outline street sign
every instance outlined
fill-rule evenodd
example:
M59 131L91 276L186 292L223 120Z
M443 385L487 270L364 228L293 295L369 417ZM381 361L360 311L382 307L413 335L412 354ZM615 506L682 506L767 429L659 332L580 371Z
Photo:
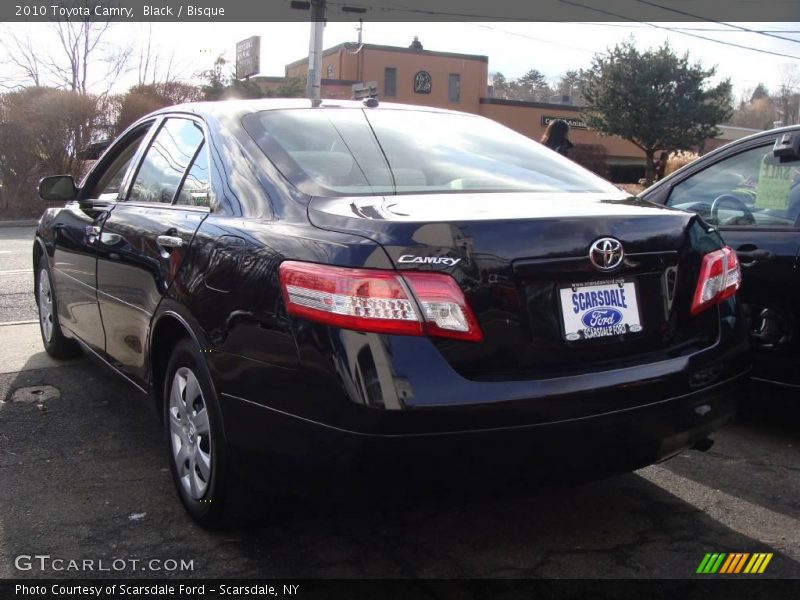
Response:
M241 41L236 44L236 66L235 71L237 80L247 78L260 72L260 36L253 36Z
M578 117L554 116L547 116L543 115L541 118L541 125L546 127L551 121L556 120L564 120L571 128L576 129L587 129L586 122L582 118Z

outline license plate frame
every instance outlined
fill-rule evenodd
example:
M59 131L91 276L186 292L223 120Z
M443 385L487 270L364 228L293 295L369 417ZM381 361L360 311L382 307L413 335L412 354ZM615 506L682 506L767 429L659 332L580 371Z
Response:
M574 283L559 286L558 290L562 336L567 342L580 342L593 339L614 338L643 332L637 282L630 279L616 279Z

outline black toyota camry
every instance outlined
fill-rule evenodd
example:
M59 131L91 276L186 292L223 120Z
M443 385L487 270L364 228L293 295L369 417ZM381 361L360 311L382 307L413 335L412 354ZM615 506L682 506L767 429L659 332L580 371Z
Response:
M526 137L479 116L417 107L349 101L263 100L189 104L162 110L136 122L113 143L78 187L70 176L47 177L40 183L40 196L66 204L44 211L32 249L42 336L46 351L57 358L87 349L133 385L150 393L163 418L172 472L182 502L194 519L211 526L223 516L240 457L269 454L271 461L344 461L395 454L458 462L492 454L500 462L513 458L534 468L575 463L630 470L709 443L707 436L733 416L736 390L749 369L747 338L735 296L741 280L737 256L699 216L634 199L600 178Z

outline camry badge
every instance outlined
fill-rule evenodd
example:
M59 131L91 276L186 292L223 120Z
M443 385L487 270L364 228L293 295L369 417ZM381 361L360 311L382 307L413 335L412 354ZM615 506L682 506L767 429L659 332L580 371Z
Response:
M398 263L409 264L407 263L418 264L425 264L442 265L451 267L456 265L462 259L458 258L425 256L403 255L398 258Z
M616 239L607 237L596 240L592 245L589 252L589 258L592 264L598 269L602 271L609 271L614 269L619 266L622 262L624 254L621 242Z

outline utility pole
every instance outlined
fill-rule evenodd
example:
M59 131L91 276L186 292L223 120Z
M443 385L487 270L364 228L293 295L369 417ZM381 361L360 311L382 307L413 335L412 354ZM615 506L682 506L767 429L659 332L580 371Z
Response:
M325 23L325 0L311 0L311 31L309 49L307 87L306 89L307 97L317 102L321 99L321 72L322 68L321 64L323 39L323 30Z
M363 18L359 18L359 24L357 29L358 31L358 44L361 45L362 41L363 22Z

